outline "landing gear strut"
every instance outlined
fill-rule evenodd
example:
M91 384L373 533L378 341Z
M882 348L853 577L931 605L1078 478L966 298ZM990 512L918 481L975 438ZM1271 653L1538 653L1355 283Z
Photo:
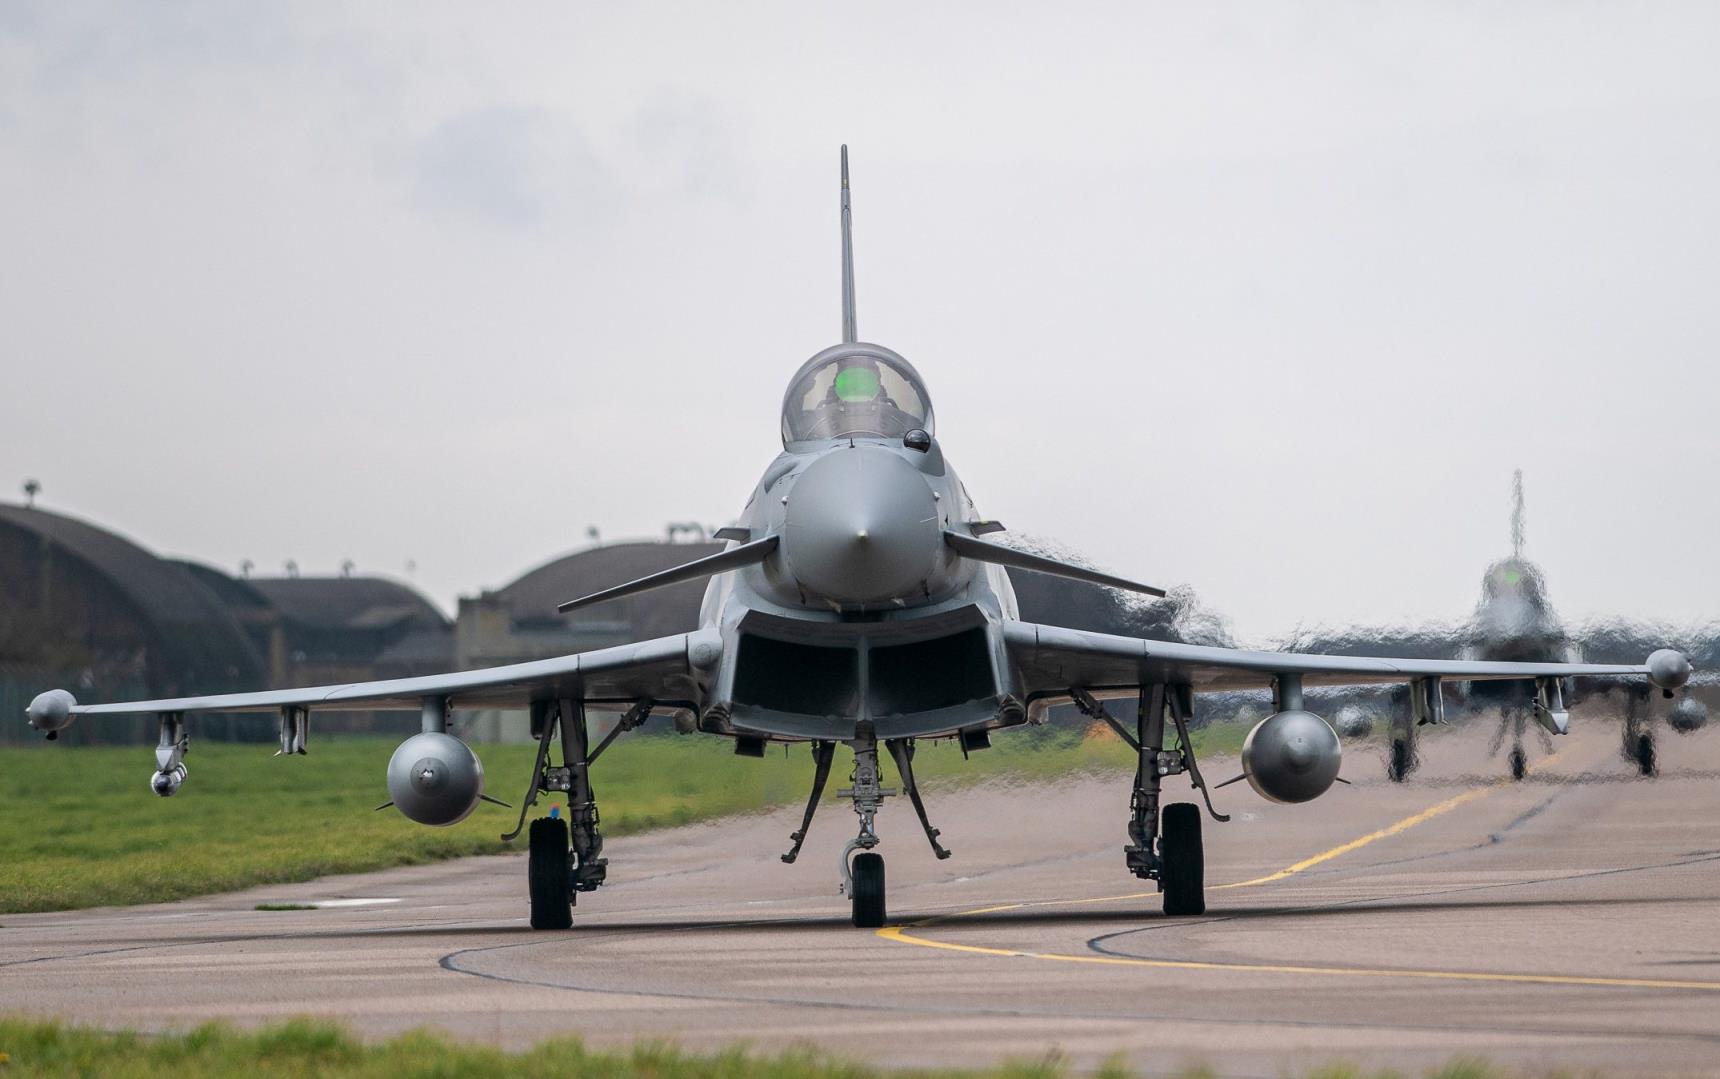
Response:
M1141 687L1134 738L1113 721L1137 752L1137 768L1131 799L1131 814L1128 830L1130 843L1125 849L1126 866L1138 877L1157 881L1163 897L1163 908L1166 916L1188 916L1204 914L1204 857L1199 806L1192 803L1174 803L1160 808L1161 784L1165 776L1187 772L1217 821L1229 819L1212 810L1210 798L1195 761L1186 724L1189 700L1185 687L1155 683ZM1167 751L1163 748L1167 710L1175 725L1179 740L1178 750ZM1083 711L1091 709L1110 719L1088 694L1072 694Z
M841 855L842 889L851 899L853 925L862 928L877 928L883 925L887 917L883 858L871 850L880 842L873 828L874 818L884 799L897 793L894 789L882 786L875 729L870 721L861 721L852 744L855 760L851 786L838 791L838 797L851 799L860 822L858 835L845 846Z
M912 764L915 748L911 739L887 739L886 744L902 780L903 786L910 799L935 856L940 860L948 859L952 853L937 841L941 831L931 825L913 773Z
M599 815L589 775L590 765L617 736L641 725L651 713L653 701L640 701L623 716L595 750L591 749L583 702L575 697L533 703L531 713L532 732L538 738L538 749L517 828L501 838L509 842L524 830L527 815L541 793L565 793L568 802L565 820L553 810L550 816L531 821L529 837L528 876L531 926L535 929L570 929L572 908L580 891L593 891L606 880L607 860L601 856L603 841L599 829ZM549 746L559 728L563 759L560 767L548 767Z
M813 741L812 748L815 764L815 777L800 829L791 834L792 845L789 851L780 856L782 861L791 864L796 860L804 842L827 781L835 750L835 742Z

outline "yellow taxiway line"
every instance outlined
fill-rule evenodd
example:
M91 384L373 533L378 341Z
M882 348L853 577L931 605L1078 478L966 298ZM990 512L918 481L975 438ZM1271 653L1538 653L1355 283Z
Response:
M981 955L1109 966L1256 973L1604 987L1720 991L1720 982L1548 974L1326 966L1277 963L1215 962L1036 952L955 943L918 936L911 932L956 919L1037 907L1088 905L1156 897L1157 892L1139 892L1105 897L1043 900L990 906L933 917L906 925L886 926L875 931L880 938L930 948ZM1366 834L1261 877L1209 887L1208 891L1249 887L1279 881L1383 839L1389 838L1487 795L1505 785L1501 782L1454 796L1381 829Z
M1243 881L1213 886L1210 891L1254 886L1278 881L1361 848L1379 840L1391 837L1459 807L1465 803L1483 798L1499 787L1499 782L1489 786L1471 790L1455 796L1385 827L1319 853L1268 875Z

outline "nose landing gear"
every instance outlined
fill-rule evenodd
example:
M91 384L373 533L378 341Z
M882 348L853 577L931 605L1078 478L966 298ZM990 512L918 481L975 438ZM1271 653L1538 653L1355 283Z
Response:
M851 800L859 820L859 834L845 845L839 859L840 880L839 891L851 900L853 925L862 928L881 928L887 919L886 880L883 857L872 849L880 843L873 821L885 798L896 795L897 790L882 785L877 739L872 722L864 720L857 725L856 738L850 743L855 759L849 787L837 790L838 797ZM885 742L934 853L941 860L951 855L938 841L939 830L931 825L913 773L914 742L912 738L889 739ZM800 829L791 834L792 847L780 857L785 863L793 863L800 853L825 786L837 743L817 740L811 744L816 772Z
M858 835L845 846L841 858L842 891L851 899L853 924L861 929L882 927L887 916L883 858L872 850L879 842L873 826L874 818L886 797L893 796L898 792L881 784L877 740L871 723L862 721L852 744L855 761L850 787L839 789L838 797L851 799L860 823Z
M1509 756L1509 766L1511 778L1515 781L1521 781L1527 774L1527 762L1525 750L1519 740L1513 747Z

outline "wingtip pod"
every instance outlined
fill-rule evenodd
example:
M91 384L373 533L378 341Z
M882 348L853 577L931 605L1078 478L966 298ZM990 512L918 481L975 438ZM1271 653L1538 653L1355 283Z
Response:
M1673 649L1658 649L1647 658L1648 677L1655 686L1669 693L1682 687L1688 682L1692 671L1690 663L1682 653Z
M64 689L53 689L37 695L26 708L29 727L52 736L69 725L73 720L72 710L77 704L75 697Z

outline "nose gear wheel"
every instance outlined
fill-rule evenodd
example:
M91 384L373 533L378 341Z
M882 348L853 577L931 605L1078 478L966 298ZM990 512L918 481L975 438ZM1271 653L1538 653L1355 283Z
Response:
M853 924L859 928L878 928L884 926L887 916L884 859L876 852L866 851L855 855L853 859L850 889Z

